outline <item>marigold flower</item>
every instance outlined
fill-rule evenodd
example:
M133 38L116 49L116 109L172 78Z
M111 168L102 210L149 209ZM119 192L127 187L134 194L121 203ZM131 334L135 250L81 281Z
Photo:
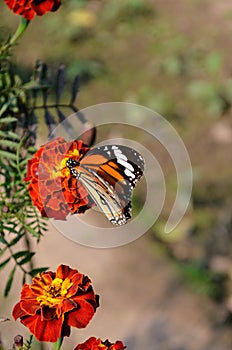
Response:
M31 285L27 284L24 285L21 292L21 299L15 306L12 314L15 319L20 318L22 324L29 328L30 332L40 341L56 342L58 338L70 335L70 327L85 328L92 318L96 310L99 305L98 301L98 297L93 290L90 279L74 269L66 265L60 265L55 273L50 271L39 274L33 278Z
M63 138L59 137L59 138L52 140L40 148L28 162L27 174L25 180L29 182L28 187L29 193L33 203L39 210L42 216L61 220L65 220L68 214L83 213L88 209L94 205L94 203L84 186L73 177L66 165L66 161L70 158L77 160L80 160L89 149L89 148L84 145L82 141L77 140L66 142Z
M108 340L104 341L103 342L100 338L98 339L94 338L96 337L91 337L85 342L81 344L77 345L77 347L73 350L123 350L126 348L121 341L116 341L114 344L109 342Z
M20 15L29 20L32 20L35 16L36 15L41 16L48 12L52 11L53 12L57 10L60 6L61 4L61 0L4 0L7 6L15 13Z

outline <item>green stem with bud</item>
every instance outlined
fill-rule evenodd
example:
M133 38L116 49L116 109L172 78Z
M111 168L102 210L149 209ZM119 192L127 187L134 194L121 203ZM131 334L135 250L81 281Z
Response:
M30 22L30 21L24 18L25 17L20 17L20 22L16 31L12 37L4 44L2 46L0 49L0 56L2 56L5 54L7 54L10 47L14 45L22 35L24 33Z

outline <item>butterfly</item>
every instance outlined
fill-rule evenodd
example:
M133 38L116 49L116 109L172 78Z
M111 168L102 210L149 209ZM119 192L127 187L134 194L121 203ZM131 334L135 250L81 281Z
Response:
M106 145L104 146L96 147L87 152L80 161L71 158L67 160L66 165L69 168L71 175L75 177L85 188L93 201L104 214L111 224L116 225L124 225L131 217L131 198L133 189L142 176L144 171L144 158L136 151L129 147L121 145Z

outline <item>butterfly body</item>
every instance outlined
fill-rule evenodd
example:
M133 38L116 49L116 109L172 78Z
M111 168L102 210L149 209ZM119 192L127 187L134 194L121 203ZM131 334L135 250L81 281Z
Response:
M141 155L130 147L118 145L107 145L94 148L87 152L81 160L71 159L67 160L66 165L69 169L71 174L83 185L88 192L91 198L99 208L105 215L108 220L114 225L124 225L131 216L131 200L132 192L136 184L140 179L144 170L144 160Z

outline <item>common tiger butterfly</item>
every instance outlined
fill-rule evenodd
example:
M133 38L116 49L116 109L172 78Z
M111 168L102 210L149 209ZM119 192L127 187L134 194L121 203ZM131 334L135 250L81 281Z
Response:
M70 172L85 188L94 202L104 214L111 224L116 225L124 225L131 216L131 198L133 189L142 176L144 169L144 159L139 153L130 147L119 145L106 145L104 146L96 147L87 152L80 161L71 158L67 160L66 165L69 168Z

